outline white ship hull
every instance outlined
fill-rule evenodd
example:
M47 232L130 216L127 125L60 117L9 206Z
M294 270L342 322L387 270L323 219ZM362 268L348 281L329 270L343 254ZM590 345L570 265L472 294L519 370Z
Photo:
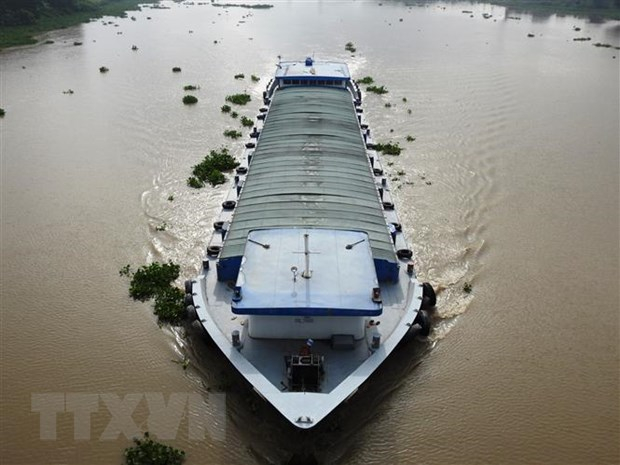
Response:
M257 392L297 428L310 429L356 392L414 327L426 336L429 332L429 319L424 309L434 307L435 295L431 285L417 281L411 252L402 233L379 155L373 148L369 130L361 118L361 94L342 63L318 63L312 61L281 63L264 96L266 102L246 148L203 261L203 271L196 279L186 282L188 313L198 320L225 356ZM296 101L307 103L297 112Z

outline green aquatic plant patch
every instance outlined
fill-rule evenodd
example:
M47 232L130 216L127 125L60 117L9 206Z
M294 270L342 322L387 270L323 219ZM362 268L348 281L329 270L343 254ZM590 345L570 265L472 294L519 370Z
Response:
M390 143L378 143L374 144L375 150L383 153L387 155L400 155L402 148L396 143L388 142Z
M188 178L187 183L188 187L194 188L197 189L204 187L205 184L197 178L194 176L192 176Z
M240 131L234 130L225 130L223 134L226 137L228 137L232 139L239 139L241 136L242 138L242 133Z
M184 297L183 291L172 284L179 276L180 266L171 262L165 263L154 262L149 265L144 265L134 272L128 264L119 271L120 276L131 277L129 293L132 298L143 302L151 299L155 299L154 312L158 318L159 323L179 324L185 318Z
M241 124L245 127L252 127L254 124L253 120L251 118L244 116L242 116L240 120Z
M150 437L149 432L145 432L142 439L133 438L134 446L126 448L124 453L125 461L125 465L181 465L185 459L185 451L157 442Z
M383 86L370 86L365 89L369 92L371 92L377 94L384 94L388 93L388 90Z
M198 164L193 167L192 174L193 176L188 179L187 183L189 187L198 188L204 187L207 182L213 186L225 183L226 179L222 172L229 171L239 166L239 163L231 156L227 148L221 148L219 151L211 150L209 154Z
M229 102L239 105L244 105L250 102L251 101L251 97L249 94L245 93L239 93L241 94L236 94L230 95L225 98L226 101Z
M136 300L145 301L155 297L161 292L170 287L171 283L178 278L180 270L180 266L171 262L165 263L154 262L149 265L142 266L136 272L132 273L130 269L126 270L132 277L129 292L131 297Z

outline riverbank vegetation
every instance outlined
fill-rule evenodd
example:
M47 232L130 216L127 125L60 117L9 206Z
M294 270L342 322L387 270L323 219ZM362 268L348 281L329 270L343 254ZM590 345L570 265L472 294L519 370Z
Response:
M566 15L586 16L592 19L620 19L620 0L547 0L543 1L537 0L495 0L490 3L504 6L514 11L532 13L536 15L549 15L553 14Z
M51 30L62 29L89 21L102 16L125 16L126 11L139 9L138 4L158 3L154 0L16 0L1 0L0 5L0 49L15 46L33 44L37 42L35 36Z
M219 7L223 7L225 8L234 7L252 9L268 9L273 7L275 5L269 4L245 4L217 3L212 2L212 6Z
M126 16L124 12L139 9L140 4L158 3L156 0L1 0L0 5L0 49L15 46L33 44L37 42L35 37L47 31L66 28L104 16ZM594 19L613 19L620 20L620 0L546 0L542 2L538 0L495 0L490 3L504 6L514 11L532 13L536 15L549 15L554 14L584 16ZM270 8L274 5L260 4L249 5L237 4L224 4L212 3L213 6L226 7L230 6L250 8ZM347 43L345 47L348 51L354 51L355 47L352 43Z

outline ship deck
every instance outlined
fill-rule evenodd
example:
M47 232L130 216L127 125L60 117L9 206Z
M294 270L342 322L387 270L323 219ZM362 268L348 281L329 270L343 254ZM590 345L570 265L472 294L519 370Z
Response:
M337 387L364 362L375 355L380 358L384 356L384 351L392 345L396 345L409 329L415 317L422 299L422 285L405 272L405 266L401 266L401 275L398 282L382 285L383 315L372 318L373 324L367 324L364 338L356 341L353 348L349 350L339 350L332 348L329 340L316 340L312 349L313 353L325 356L326 375L321 388L321 394L329 393ZM199 320L206 328L208 323L215 325L219 334L228 342L233 331L239 331L243 347L236 349L227 342L228 348L244 357L275 389L282 390L287 383L284 356L298 353L305 339L270 339L252 338L248 336L248 317L244 315L234 315L231 311L233 289L218 281L214 271L208 271L194 288L194 292L198 291L197 301L204 299L208 302L208 308L197 308ZM371 351L372 335L381 336L382 346L378 353ZM214 331L210 331L215 340Z
M400 229L389 184L383 173L380 154L372 150L370 133L362 123L351 90L317 83L307 85L276 88L266 101L269 107L253 132L258 141L246 145L240 168L216 223L222 230L213 234L201 274L192 284L191 292L198 320L225 355L254 388L294 425L301 428L310 428L356 391L392 351L410 329L422 304L423 286L417 281L406 239ZM291 388L287 359L298 353L307 338L314 338L312 353L324 359L324 375L316 392ZM329 302L321 300L330 288L335 294ZM337 244L337 250L326 247L329 240ZM304 265L302 254L313 254ZM374 297L376 286L380 286L380 298ZM346 278L358 276L355 286ZM311 331L322 332L325 337L315 336ZM372 270L367 276L357 269ZM350 302L368 301L361 306ZM349 326L342 321L360 322ZM358 296L349 295L354 289Z
M365 231L369 236L373 258L396 262L394 249L382 208L351 96L347 90L327 87L291 87L276 90L255 150L251 155L249 172L245 179L219 259L242 256L249 231L260 229L289 228L320 228Z

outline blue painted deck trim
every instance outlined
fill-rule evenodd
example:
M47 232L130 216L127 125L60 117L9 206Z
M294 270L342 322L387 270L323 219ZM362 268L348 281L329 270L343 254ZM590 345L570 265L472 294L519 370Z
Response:
M353 317L366 316L380 316L383 308L376 310L344 309L312 308L245 308L241 311L236 309L234 303L231 306L232 312L237 315L254 315L277 316L348 316Z
M227 258L219 259L216 266L217 274L218 281L230 281L235 282L237 279L241 264L242 256L236 256Z
M378 281L381 282L397 282L399 278L399 267L398 263L391 262L387 260L381 259L374 259L374 263Z
M242 256L235 256L237 257L232 257L220 259L216 266L218 281L231 281L235 282L237 279L242 260ZM374 262L377 278L381 282L397 282L399 278L399 268L398 264L386 260L378 259L374 259Z
M219 260L216 266L218 281L231 281L236 282L241 264L242 256L238 256L221 259ZM398 264L386 260L374 259L374 262L377 278L381 282L397 282L399 278L399 268Z

